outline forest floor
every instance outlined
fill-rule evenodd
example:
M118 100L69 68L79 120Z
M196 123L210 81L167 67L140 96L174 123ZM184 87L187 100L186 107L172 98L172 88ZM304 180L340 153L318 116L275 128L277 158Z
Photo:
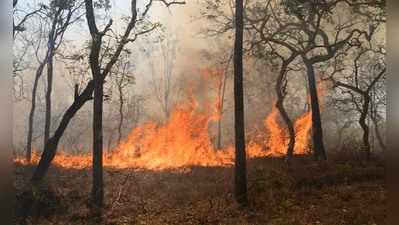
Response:
M48 194L41 198L41 203L36 206L36 217L30 224L102 224L113 225L131 224L164 225L214 225L218 224L233 225L259 224L282 225L380 225L385 224L387 195L384 177L384 162L361 164L354 160L344 160L337 157L326 162L317 163L306 157L302 157L294 160L289 166L280 158L261 158L248 161L248 186L249 206L241 209L234 201L232 192L233 168L214 168L194 167L177 171L157 171L117 170L105 168L105 194L106 204L102 222L93 221L89 209L89 196L91 184L91 170L75 170L52 167L46 180ZM17 164L15 168L16 177L15 184L18 196L31 174L34 167Z

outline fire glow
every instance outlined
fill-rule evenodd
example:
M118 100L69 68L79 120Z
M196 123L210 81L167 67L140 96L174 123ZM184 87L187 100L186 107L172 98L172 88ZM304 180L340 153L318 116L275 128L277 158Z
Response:
M157 170L186 168L192 166L203 166L210 167L221 166L226 167L234 164L234 147L231 143L222 149L217 149L211 139L209 132L210 124L222 118L219 113L218 104L207 104L205 108L211 108L212 110L199 109L199 105L192 96L186 103L176 107L166 122L162 124L154 122L148 122L139 127L133 129L125 139L118 146L104 154L104 166L112 168L123 169L127 168ZM281 122L280 115L276 107L274 107L264 121L265 131L256 135L263 138L263 144L249 138L246 148L247 158L264 157L280 157L285 155L288 143L288 133ZM310 152L310 146L311 122L312 118L310 110L298 117L294 124L295 132L295 139L294 154L306 154ZM62 167L79 169L91 167L92 158L90 154L69 154L59 150L52 164ZM37 153L32 156L32 163L36 163L41 159ZM20 157L14 161L25 163Z

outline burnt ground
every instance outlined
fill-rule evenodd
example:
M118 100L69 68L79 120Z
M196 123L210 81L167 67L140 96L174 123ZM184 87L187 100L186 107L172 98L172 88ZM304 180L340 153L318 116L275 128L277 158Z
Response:
M280 158L261 158L248 161L248 180L249 206L241 209L234 201L232 192L233 168L213 168L195 167L178 171L165 171L161 172L105 169L105 194L106 204L102 222L94 221L90 215L89 206L89 196L91 184L91 170L75 170L52 167L46 179L46 191L35 194L38 203L29 224L105 224L109 225L136 224L161 225L214 225L218 224L235 225L257 224L286 225L374 225L385 224L387 194L384 179L384 163L375 159L372 163L360 163L356 160L344 159L337 157L330 157L330 161L317 163L306 157L296 158L289 166ZM16 177L15 182L18 198L34 167L17 164L15 168Z

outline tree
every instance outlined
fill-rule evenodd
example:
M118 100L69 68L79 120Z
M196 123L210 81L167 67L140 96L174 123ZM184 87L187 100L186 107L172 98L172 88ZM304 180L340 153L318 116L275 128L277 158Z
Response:
M112 69L114 65L118 60L121 53L127 44L133 42L141 35L147 34L157 28L157 24L147 27L145 25L136 27L138 21L143 22L155 0L149 0L139 18L138 17L138 10L136 4L136 0L131 0L131 6L132 14L129 20L126 28L123 33L117 41L118 45L112 54L109 61L100 65L100 51L102 44L102 39L110 29L112 23L111 19L102 31L97 28L94 12L93 1L89 0L85 0L86 12L86 18L92 39L89 58L90 65L93 78L87 83L86 87L82 89L81 93L77 93L73 103L67 109L63 115L59 125L44 147L39 163L35 170L31 179L31 188L29 188L30 196L32 195L32 188L37 187L41 184L43 179L47 172L56 154L58 144L69 123L75 115L82 107L88 101L96 98L94 114L99 113L95 119L101 118L102 102L103 97L101 92L103 89L102 85L105 79ZM93 178L92 196L95 209L101 209L103 202L102 162L102 132L101 128L102 122L94 122L92 130L97 129L93 137L101 143L92 143L96 146L93 150ZM24 211L22 217L26 218L33 202L33 198L27 198L24 204ZM161 3L168 7L175 4L185 4L185 1L171 1L161 0ZM97 93L93 96L95 88ZM130 36L135 31L133 37Z
M277 95L276 107L279 111L280 115L282 116L283 120L288 128L289 140L286 152L287 152L286 158L288 162L292 159L294 151L295 143L295 132L294 125L287 112L284 106L284 100L287 94L286 92L287 80L287 75L289 71L289 66L291 62L293 62L298 55L297 53L293 53L286 59L281 54L275 53L281 60L281 65L275 86L276 95Z
M235 143L235 197L237 202L242 205L247 205L247 190L246 167L245 135L244 116L244 101L243 78L243 36L244 22L243 20L244 8L242 0L236 0L235 5L235 32L234 55L234 99Z
M69 26L81 18L82 15L77 14L83 3L74 0L64 1L59 1L55 0L50 2L50 6L41 6L44 8L41 13L43 17L47 19L49 24L48 36L46 40L46 50L44 56L40 58L41 40L39 42L35 50L36 58L39 64L36 70L32 93L31 107L29 115L26 154L26 159L29 163L31 159L32 147L33 124L35 113L37 89L39 80L43 73L46 65L47 65L47 80L46 103L45 128L44 137L44 144L47 143L50 134L51 112L51 98L53 74L53 59L56 52L63 42L63 37ZM40 35L40 39L45 35L47 31L41 27L39 29Z
M224 110L225 97L226 87L227 78L228 78L229 69L233 55L234 52L230 52L228 57L227 62L222 62L226 65L223 71L223 75L220 79L220 81L218 87L218 104L219 118L217 122L217 149L221 149L222 147L222 121Z
M258 36L250 45L264 45L270 43L283 47L283 51L288 51L300 56L305 67L307 78L310 98L312 117L312 134L314 159L326 159L326 154L324 149L322 123L318 95L316 73L316 65L327 62L335 56L339 50L350 44L360 39L362 36L369 37L373 31L367 32L365 28L357 26L357 22L364 19L355 14L351 16L347 15L346 21L334 20L332 16L340 11L347 5L352 6L351 1L328 1L320 2L298 1L282 1L276 5L268 4L263 8L266 13L259 15L260 10L258 5L254 5L252 13L247 16L252 18L248 20L251 33ZM333 30L328 28L334 26Z
M22 32L26 30L25 25L26 22L32 17L33 17L38 14L44 9L47 7L41 3L38 8L31 11L27 13L25 13L21 16L19 16L21 10L18 9L18 0L13 0L13 38L15 39L18 33ZM19 17L20 17L18 20L16 19Z
M378 51L368 48L359 47L355 50L353 62L349 65L353 68L349 75L338 77L335 71L329 78L333 83L336 88L341 88L341 93L344 97L337 100L340 102L352 104L354 108L359 114L358 122L363 131L362 140L362 150L365 154L366 160L370 160L371 155L370 136L370 126L367 122L367 118L371 118L375 124L377 139L383 147L385 146L378 128L377 120L370 108L373 104L372 92L377 84L386 77L386 68L383 54L384 50ZM336 64L338 63L343 64L342 59L334 62L336 70L339 70Z
M120 59L115 66L115 70L112 72L111 77L114 81L116 88L118 92L118 105L119 103L118 111L119 115L118 128L117 126L118 133L117 144L120 144L122 136L122 128L124 121L124 108L126 99L125 94L125 90L129 85L134 84L134 77L131 73L131 70L132 66L129 58L132 52L126 51L121 55Z
M312 116L312 131L313 151L315 159L327 159L324 147L322 126L319 101L318 96L316 70L317 66L328 61L336 55L338 50L343 48L351 42L356 40L363 36L369 36L373 31L368 29L368 23L364 23L365 15L384 19L380 9L384 1L372 0L363 2L342 0L313 1L307 0L296 0L292 1L280 0L278 1L255 1L246 3L245 24L244 28L247 32L245 44L246 50L250 52L254 51L261 52L264 57L268 56L267 52L271 52L271 45L280 52L279 54L288 58L290 54L298 54L302 61L307 77ZM234 21L231 16L226 15L226 2L220 1L207 1L207 11L203 14L216 24L216 28L210 29L210 34L217 35L223 34L233 29ZM368 13L372 7L372 13Z

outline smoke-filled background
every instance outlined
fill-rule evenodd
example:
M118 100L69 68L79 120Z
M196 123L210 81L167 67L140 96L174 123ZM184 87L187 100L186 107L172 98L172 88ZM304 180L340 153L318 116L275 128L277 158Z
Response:
M165 123L177 106L190 102L189 95L194 95L195 100L211 103L206 106L215 107L214 103L220 95L220 82L225 80L221 141L223 145L233 144L233 110L231 49L233 40L232 29L218 35L212 30L215 24L206 12L207 3L200 1L189 1L185 6L166 9L161 5L152 8L148 21L161 24L158 28L149 34L138 37L137 41L127 46L129 52L122 56L114 74L106 79L106 99L104 108L104 146L109 150L116 146L119 138L117 132L119 127L121 94L123 98L122 112L124 119L121 129L122 140L126 137L132 129L150 121L154 121L160 124ZM49 25L40 18L31 18L25 26L26 30L15 39L14 50L14 62L18 67L14 79L14 130L14 144L16 152L23 153L26 147L29 113L31 108L32 86L40 58L43 57L45 46L45 33ZM91 77L87 60L89 34L83 17L70 26L56 55L54 66L53 105L51 121L51 132L53 132L66 109L73 100L75 84L81 90ZM266 131L264 123L266 117L271 111L276 100L274 84L279 71L266 59L247 54L245 61L245 100L247 137L255 134L260 131ZM342 147L346 142L360 142L361 131L357 121L358 113L354 110L339 110L334 104L334 98L340 94L333 91L330 83L326 82L320 86L322 94L322 116L327 146L331 150ZM91 116L92 106L89 102L73 119L61 141L60 148L68 152L89 152L91 148ZM286 108L293 120L309 110L307 84L304 69L298 66L298 70L290 73L287 88ZM46 76L42 75L38 84L36 111L33 123L33 132L32 137L34 149L40 152L43 146L43 141L46 83ZM129 15L129 1L110 1L111 8L102 12L100 24L104 27L109 18L114 18L114 33L123 29L123 23L119 19ZM38 6L40 1L20 1L21 12L31 10ZM216 145L216 123L211 123L209 131L212 141ZM378 42L385 43L385 27L379 27ZM375 134L371 131L372 150L380 150ZM230 9L225 8L226 15L231 16ZM380 107L382 116L386 110ZM384 122L380 129L384 130ZM317 76L322 77L321 71Z

